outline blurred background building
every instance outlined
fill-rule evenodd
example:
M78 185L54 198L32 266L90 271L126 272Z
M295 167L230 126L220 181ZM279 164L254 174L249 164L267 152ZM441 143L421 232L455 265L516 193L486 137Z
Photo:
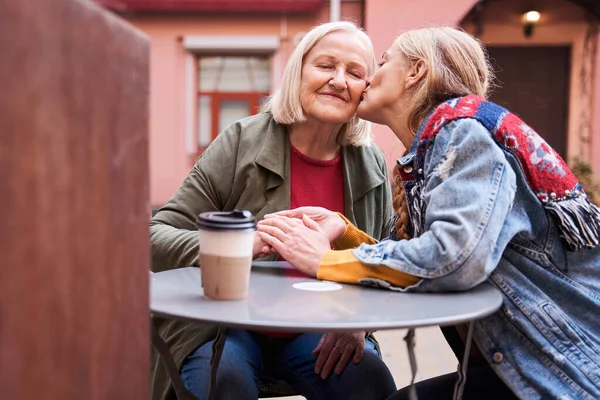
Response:
M303 34L315 24L331 20L350 19L363 26L372 39L377 54L383 53L397 35L408 29L437 25L458 25L478 37L486 44L498 77L498 85L491 99L518 113L569 161L579 158L590 163L596 171L600 170L600 100L600 66L598 47L598 22L600 18L600 0L244 0L94 0L124 18L149 36L151 43L150 78L150 166L152 207L165 203L179 186L198 156L221 130L237 119L255 113L266 96L278 87L286 61ZM375 141L385 151L389 166L404 149L387 128L375 127Z

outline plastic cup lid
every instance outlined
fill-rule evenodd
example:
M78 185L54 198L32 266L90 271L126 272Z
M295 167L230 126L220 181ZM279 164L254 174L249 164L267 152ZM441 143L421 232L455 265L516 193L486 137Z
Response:
M232 211L227 211L205 212L198 215L197 220L197 224L199 229L220 230L256 230L256 220L250 211L244 210L234 210Z

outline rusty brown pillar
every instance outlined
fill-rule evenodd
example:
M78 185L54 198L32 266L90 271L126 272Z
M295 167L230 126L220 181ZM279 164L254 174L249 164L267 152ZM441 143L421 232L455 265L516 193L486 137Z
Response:
M88 0L0 0L0 398L8 400L142 400L149 398L148 235L148 62L149 44L145 36Z

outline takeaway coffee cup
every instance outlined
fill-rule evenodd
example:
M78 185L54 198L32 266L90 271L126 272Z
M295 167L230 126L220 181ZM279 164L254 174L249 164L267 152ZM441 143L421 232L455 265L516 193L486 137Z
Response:
M236 300L243 299L247 296L253 252L254 235L256 228L256 220L250 212L245 210L236 210L229 212L207 212L199 214L197 221L199 232L199 259L202 283L205 297L216 300Z

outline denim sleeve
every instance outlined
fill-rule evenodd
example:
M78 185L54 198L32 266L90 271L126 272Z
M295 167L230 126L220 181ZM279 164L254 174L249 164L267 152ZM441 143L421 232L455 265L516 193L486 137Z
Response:
M491 135L478 121L471 119L461 119L447 124L438 134L435 141L427 151L424 166L423 196L426 205L425 218L425 231L420 237L409 240L395 241L388 240L374 245L362 245L352 253L362 262L371 265L383 265L422 278L419 283L406 289L413 291L433 291L466 290L484 281L497 265L506 243L497 243L514 199L516 188L516 176L503 151L494 141Z

